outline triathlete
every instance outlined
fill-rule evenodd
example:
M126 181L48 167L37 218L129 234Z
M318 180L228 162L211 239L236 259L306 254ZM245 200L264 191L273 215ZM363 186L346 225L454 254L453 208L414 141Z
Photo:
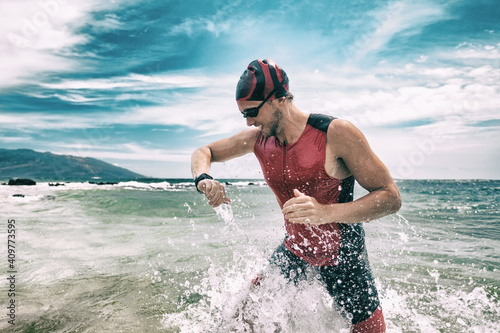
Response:
M270 261L289 281L297 282L307 277L304 272L313 270L336 301L341 312L352 324L351 332L385 332L385 322L367 256L362 223L396 212L402 206L399 191L388 170L371 149L363 134L349 122L324 115L303 113L293 104L293 96L289 91L289 81L286 73L271 60L255 60L248 65L237 85L236 98L238 107L250 128L234 135L199 148L193 153L191 167L197 190L205 194L210 204L215 207L230 201L226 196L224 186L209 175L211 163L224 161L250 153L255 154L261 166L265 180L274 193L284 215L286 234L283 242L274 252ZM355 180L370 193L353 201L353 189Z

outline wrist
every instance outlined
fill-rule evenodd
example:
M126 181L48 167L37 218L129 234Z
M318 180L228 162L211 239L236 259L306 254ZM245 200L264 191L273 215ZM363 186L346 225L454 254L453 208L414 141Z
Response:
M208 179L213 180L213 177L205 173L203 173L194 179L195 187L198 192L203 194L204 192L199 190L198 187L199 182L203 180Z
M329 224L335 222L333 218L335 215L333 212L334 209L331 204L319 204L318 213L318 223L316 224L320 225Z

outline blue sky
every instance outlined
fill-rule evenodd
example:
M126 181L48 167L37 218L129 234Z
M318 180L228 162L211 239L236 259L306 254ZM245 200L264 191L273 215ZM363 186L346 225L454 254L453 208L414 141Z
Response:
M297 1L132 1L2 0L0 4L0 148L23 148L102 159L148 176L159 177L190 177L190 155L196 147L230 135L247 127L234 102L235 84L248 63L255 59L273 58L287 73L296 104L303 112L319 112L350 120L362 131L395 178L500 178L500 7L497 0ZM238 160L214 166L212 172L219 178L260 177L258 164L251 155Z

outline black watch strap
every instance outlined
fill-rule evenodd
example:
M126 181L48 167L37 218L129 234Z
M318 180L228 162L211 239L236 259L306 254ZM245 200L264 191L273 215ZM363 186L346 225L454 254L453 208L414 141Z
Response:
M210 179L213 180L213 177L205 173L203 173L197 177L196 178L194 181L195 182L195 186L196 190L200 193L205 193L198 189L198 183L202 180L206 179Z

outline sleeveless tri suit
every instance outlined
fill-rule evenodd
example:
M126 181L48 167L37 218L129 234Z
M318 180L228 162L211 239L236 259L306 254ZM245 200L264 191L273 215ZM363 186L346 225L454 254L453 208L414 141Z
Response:
M336 299L340 311L354 324L363 322L376 311L382 315L379 305L379 300L369 265L365 244L363 227L361 223L355 224L327 223L323 225L295 224L285 220L286 234L285 240L276 250L271 258L271 264L279 268L285 276L296 283L304 276L305 271L313 269L320 275L330 294ZM254 151L261 166L265 180L274 193L281 208L294 195L293 190L297 189L301 192L316 199L320 204L332 204L353 201L354 176L341 180L330 177L325 171L326 141L328 127L334 118L318 114L310 114L307 124L300 138L291 145L284 145L278 142L275 137L264 137L261 133L255 142Z

